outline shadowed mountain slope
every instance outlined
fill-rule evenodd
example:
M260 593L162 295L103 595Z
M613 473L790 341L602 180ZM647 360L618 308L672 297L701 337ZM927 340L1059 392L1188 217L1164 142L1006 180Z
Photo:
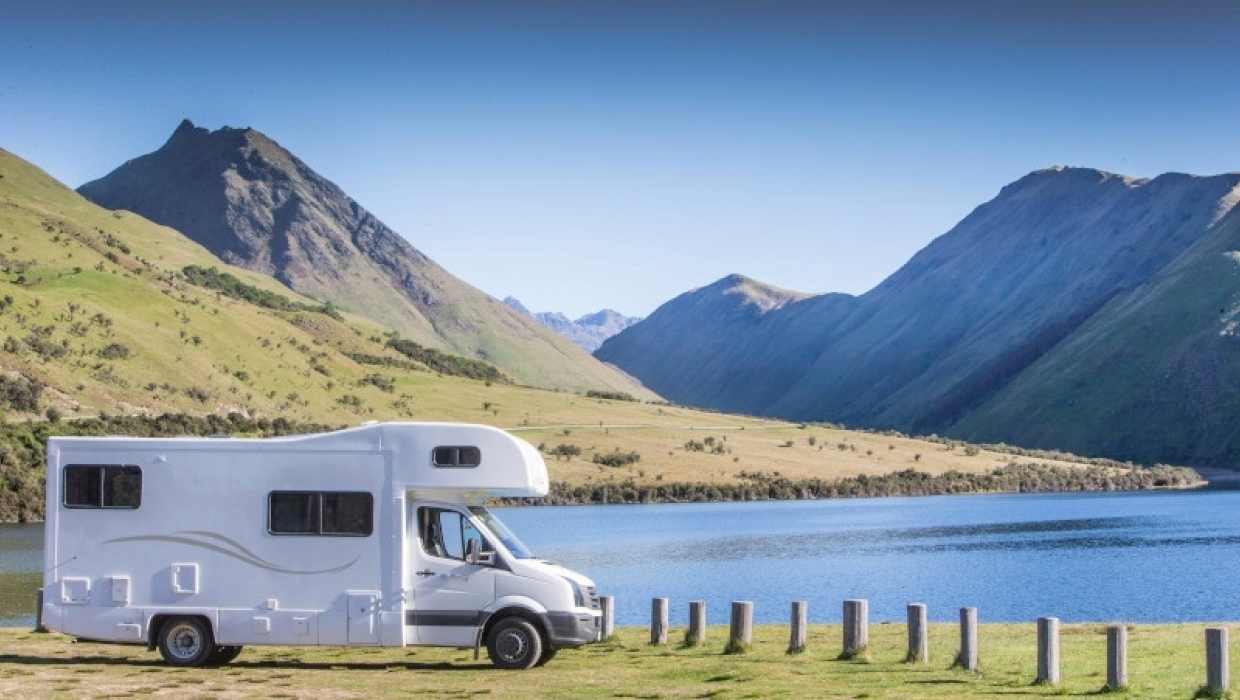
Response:
M687 292L660 307L649 317L604 342L595 357L613 363L637 377L655 392L661 393L660 386L672 392L679 403L754 414L780 396L811 365L820 352L824 331L831 328L822 318L841 317L856 303L849 295L811 296L779 289L734 273L708 286Z
M981 206L874 289L856 298L843 295L804 296L787 293L769 307L744 303L736 275L668 302L645 320L608 341L595 355L622 367L671 400L730 411L924 433L949 431L958 423L962 435L1100 453L1105 442L1083 438L1060 445L1053 422L1017 430L1009 425L1033 409L1017 400L1020 394L1062 390L1061 369L1016 383L1043 358L1089 355L1090 344L1068 345L1163 272L1178 269L1188 251L1198 251L1233 224L1221 222L1240 198L1240 174L1205 177L1171 174L1144 181L1089 169L1056 168L1033 173L1004 188L995 199ZM967 419L980 405L995 413L990 421ZM1233 263L1214 243L1214 268ZM1104 323L1103 328L1128 328L1132 316ZM1174 296L1164 296L1166 314L1176 318ZM1154 343L1149 352L1186 353ZM1193 354L1192 366L1207 362L1203 349ZM1163 330L1180 343L1184 328ZM1090 371L1105 374L1110 366L1103 362ZM1175 454L1186 460L1193 447ZM1232 279L1211 267L1218 279ZM1212 343L1219 330L1210 325Z
M252 129L223 128L211 133L185 120L160 150L130 161L103 178L83 185L78 192L106 208L131 211L183 232L228 263L273 276L293 290L369 318L396 329L418 343L491 362L520 382L537 386L572 389L608 388L642 393L628 378L596 361L564 339L448 273L395 233L334 185L266 136Z
M1054 169L1033 173L1006 188L912 258L904 267L862 297L863 307L851 316L811 370L769 410L773 414L805 419L826 416L848 423L921 432L940 432L1072 332L1113 296L1141 285L1202 236L1209 227L1234 204L1240 176L1195 177L1170 173L1151 180L1138 180L1087 169Z
M1106 305L1068 339L1054 348L950 429L953 436L1064 449L1081 449L1122 459L1233 467L1240 462L1240 299L1240 211L1234 209L1215 228L1144 285Z

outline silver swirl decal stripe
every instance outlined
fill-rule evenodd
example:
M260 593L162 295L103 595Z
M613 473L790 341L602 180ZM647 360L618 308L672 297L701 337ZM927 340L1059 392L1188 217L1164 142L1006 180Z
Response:
M184 535L196 535L217 540L228 545L227 547L193 538L168 535L154 535L123 537L104 541L102 544L133 542L165 542L187 545L219 553L241 561L255 567L278 573L308 575L337 573L350 567L360 559L360 554L345 564L330 568L318 570L300 570L283 567L265 560L229 538L213 533L198 531L177 533Z

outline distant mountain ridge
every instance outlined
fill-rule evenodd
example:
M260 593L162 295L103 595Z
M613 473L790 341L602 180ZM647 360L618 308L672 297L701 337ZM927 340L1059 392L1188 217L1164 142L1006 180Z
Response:
M669 400L727 411L922 433L966 434L973 440L1004 440L1044 447L1060 447L1053 431L1022 423L1032 408L1003 387L1022 387L1021 395L1043 395L1050 378L1021 380L1060 353L1117 308L1177 265L1200 266L1180 259L1218 235L1240 197L1240 174L1201 177L1173 174L1140 180L1086 168L1054 168L1035 172L1005 187L874 289L860 296L783 294L764 307L752 291L770 288L736 275L671 300L643 321L604 343L595 356L620 367ZM1223 451L1160 447L1147 443L1140 452L1122 451L1125 458L1160 461L1169 453L1182 460L1212 460ZM1119 454L1113 440L1078 438L1067 447L1090 454ZM1062 406L1055 420L1043 419L1045 426L1081 421L1103 432L1105 425L1075 415L1071 406ZM1221 361L1229 367L1240 360L1238 353ZM1147 421L1158 419L1153 409L1141 412ZM1103 375L1121 365L1093 367ZM1078 344L1075 352L1088 354L1092 348ZM1123 425L1122 434L1139 429ZM1159 311L1176 319L1175 310ZM1146 323L1129 316L1126 323Z
M567 341L448 273L332 184L271 139L253 129L222 128L211 132L184 120L161 149L128 162L106 176L80 187L78 192L104 207L131 211L185 233L226 262L272 276L298 292L373 319L404 334L417 343L490 362L522 383L551 388L638 390L628 378L598 362Z
M600 347L605 340L640 321L642 317L627 317L609 308L571 320L565 314L558 312L531 312L516 298L509 296L503 300L505 304L518 311L537 320L542 325L568 339L587 352L592 353Z

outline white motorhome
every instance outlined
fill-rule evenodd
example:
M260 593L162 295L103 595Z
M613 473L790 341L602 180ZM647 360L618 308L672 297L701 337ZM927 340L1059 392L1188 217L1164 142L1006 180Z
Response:
M231 662L245 645L443 646L479 649L484 643L494 665L524 669L548 661L558 650L599 640L601 610L592 580L537 558L484 506L488 497L536 497L548 493L546 463L530 444L490 426L438 423L386 423L321 434L262 439L204 438L58 437L48 440L43 623L47 628L86 639L148 645L174 666L216 665Z

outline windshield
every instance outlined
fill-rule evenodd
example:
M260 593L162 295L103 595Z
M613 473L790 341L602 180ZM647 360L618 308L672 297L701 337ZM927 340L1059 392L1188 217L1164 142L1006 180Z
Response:
M512 556L519 559L531 559L536 558L506 525L483 506L472 506L469 511L492 533L499 539Z

